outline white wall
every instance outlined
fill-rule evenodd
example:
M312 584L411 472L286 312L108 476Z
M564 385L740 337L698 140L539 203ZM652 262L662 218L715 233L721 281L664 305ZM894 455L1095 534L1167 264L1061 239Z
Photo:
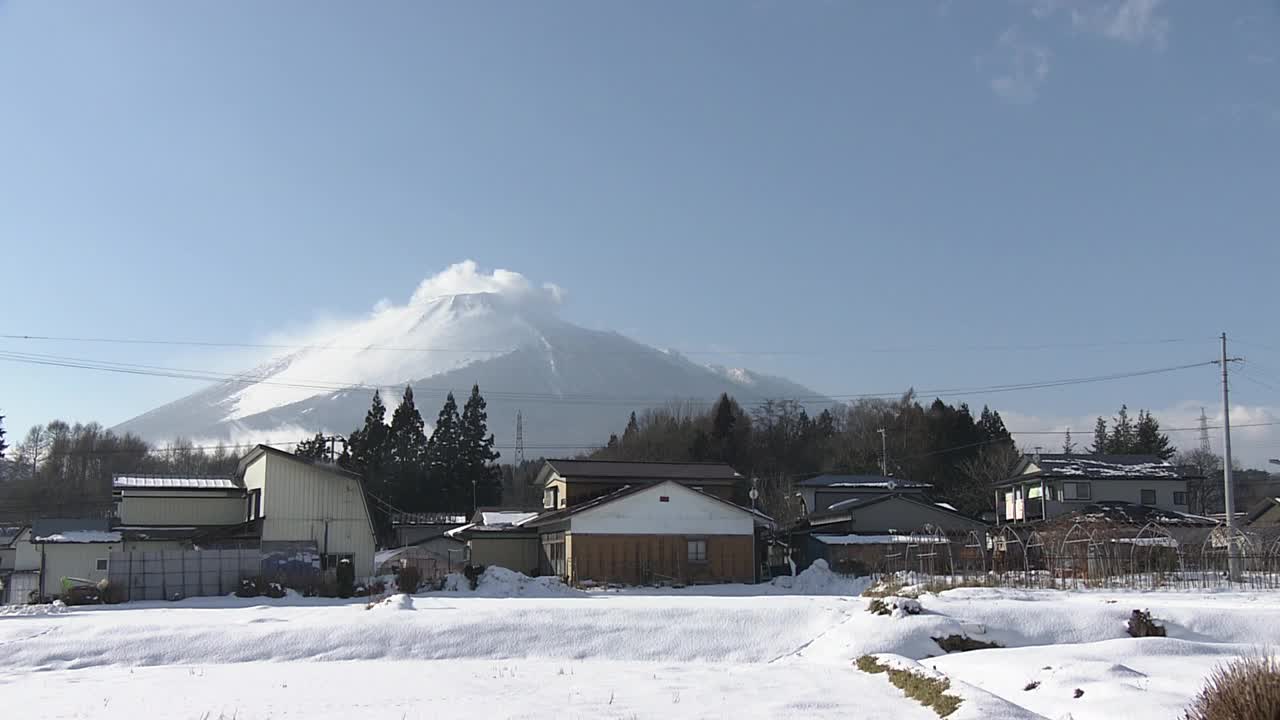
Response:
M95 583L107 578L108 574L106 570L96 570L96 560L101 559L108 559L112 551L121 550L121 543L50 543L42 545L44 552L44 568L42 576L42 594L56 596L61 594L61 581L63 577L72 577L88 580Z
M695 535L752 535L754 531L754 519L750 514L671 482L666 482L646 489L637 493L583 512L571 518L569 532L575 534L614 534L637 535L660 534ZM668 502L661 502L662 497L668 498Z

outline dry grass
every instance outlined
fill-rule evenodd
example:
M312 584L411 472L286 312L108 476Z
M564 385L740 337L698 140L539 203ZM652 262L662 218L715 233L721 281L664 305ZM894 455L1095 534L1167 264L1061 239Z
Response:
M974 639L963 635L954 634L946 637L936 637L932 638L939 646L943 650L948 653L955 652L964 652L969 651L1004 647L999 644L994 642L988 642Z
M906 696L915 700L924 706L932 709L941 717L947 717L956 711L962 702L960 698L945 693L950 687L949 679L935 678L906 670L892 668L876 660L873 656L865 655L858 658L856 665L859 670L872 674L885 673L893 685L903 691Z
M1166 629L1154 621L1148 611L1142 610L1134 610L1128 620L1127 629L1129 635L1136 638L1147 637L1166 637Z
M891 607L885 603L883 599L878 597L872 599L868 606L867 611L872 614L886 616L891 615L892 611Z
M1280 660L1271 655L1259 656L1243 658L1216 669L1185 715L1187 720L1280 720Z

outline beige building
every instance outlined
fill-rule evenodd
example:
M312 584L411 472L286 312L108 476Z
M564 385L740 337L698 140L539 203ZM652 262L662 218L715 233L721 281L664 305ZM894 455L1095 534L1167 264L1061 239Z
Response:
M245 488L231 477L185 477L134 475L114 475L113 482L116 516L120 525L128 527L195 527L224 526L245 522L247 515Z
M240 461L239 471L246 495L247 519L251 522L261 521L261 543L314 543L321 555L321 570L336 567L341 560L348 559L353 563L357 578L373 574L376 539L361 477L332 464L308 460L265 445L259 445Z

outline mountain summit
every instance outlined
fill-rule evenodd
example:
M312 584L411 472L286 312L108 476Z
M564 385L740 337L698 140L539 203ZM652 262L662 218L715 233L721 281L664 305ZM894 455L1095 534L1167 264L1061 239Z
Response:
M319 431L347 434L362 422L375 388L393 410L406 383L412 385L422 416L429 424L447 392L465 395L477 382L488 402L490 428L503 448L513 445L516 413L523 412L527 455L560 454L605 443L610 433L620 431L629 413L683 399L709 403L725 391L747 404L768 398L816 396L811 390L786 380L741 369L696 364L678 353L656 349L614 333L586 329L561 320L557 311L562 291L554 286L533 288L516 273L479 274L468 261L424 282L406 306L380 303L368 317L323 332L254 369L126 421L116 427L159 443L181 437L207 442L226 441L237 443L296 440Z

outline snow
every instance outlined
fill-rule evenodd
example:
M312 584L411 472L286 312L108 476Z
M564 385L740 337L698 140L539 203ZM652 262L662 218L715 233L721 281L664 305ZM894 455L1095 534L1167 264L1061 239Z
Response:
M1137 477L1177 479L1181 477L1176 467L1165 461L1130 463L1109 462L1085 457L1072 457L1070 458L1042 458L1039 466L1046 475L1059 476L1074 476L1096 478Z
M44 718L225 717L254 718L434 717L441 707L481 708L483 717L573 718L937 718L878 676L855 670L855 659L870 652L886 663L948 678L962 705L951 719L1176 718L1216 664L1280 642L1280 592L1029 591L1003 588L967 588L888 601L903 611L895 617L867 613L866 581L841 577L819 562L797 575L765 584L583 592L495 567L485 573L478 588L389 597L369 607L363 600L202 598L152 603L0 612L0 681L8 707L39 707ZM1168 638L1128 638L1124 624L1133 609L1147 609L1168 630ZM956 634L1001 644L1001 648L945 655L933 638Z
M481 511L481 524L485 526L518 526L538 516L541 513L535 512L511 511Z
M114 476L113 481L113 487L120 489L130 488L137 489L171 489L175 488L190 489L240 489L234 480L227 477L171 477L149 476Z
M482 597L559 597L576 595L580 593L564 584L559 578L547 576L532 578L521 573L497 566L488 566L479 577L476 589L472 591L470 582L462 573L452 573L446 576L443 589L447 592L467 593Z
M79 530L69 530L42 536L34 537L32 543L112 543L119 542L123 536L117 531Z
M0 616L28 616L51 615L62 614L68 612L68 607L60 601L55 601L50 604L16 605L0 605Z
M895 544L946 544L950 541L946 537L929 536L925 535L917 536L895 534L893 535L851 535L814 535L813 539L826 545L872 545Z

